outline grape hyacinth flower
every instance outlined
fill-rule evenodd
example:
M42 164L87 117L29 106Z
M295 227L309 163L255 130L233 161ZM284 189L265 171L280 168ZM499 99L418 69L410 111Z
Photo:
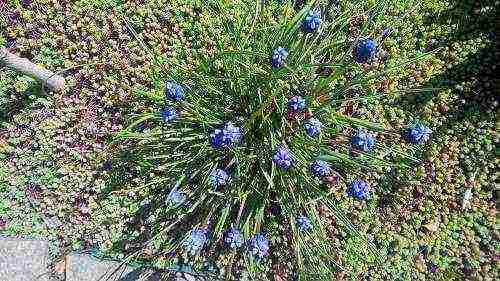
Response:
M357 149L366 152L370 152L373 148L375 145L375 141L376 143L375 137L371 134L364 132L358 132L357 134L352 137L351 142L352 146Z
M309 218L303 215L300 215L296 217L296 222L301 232L302 231L306 231L312 228L312 226L311 222Z
M432 131L424 125L422 124L416 124L407 128L407 129L404 134L407 140L415 144L421 144L429 140Z
M183 100L184 98L184 90L181 85L178 84L174 82L168 81L166 84L165 92L166 98L171 100L178 101Z
M232 249L235 249L240 247L243 245L244 241L242 233L236 228L230 228L227 233L224 241L226 245Z
M270 59L270 64L271 62L272 67L277 68L281 67L285 65L285 61L288 55L288 53L286 49L282 47L277 47L273 52Z
M162 119L165 123L169 123L179 118L179 114L174 109L170 107L167 107L162 110L161 109L160 115Z
M242 135L241 130L240 128L233 125L232 122L227 122L224 127L222 131L222 139L223 143L227 146L231 146L240 142Z
M193 230L192 228L190 235L186 238L188 239L184 240L183 245L185 250L192 255L196 255L197 254L202 250L206 243L208 238L208 234L206 229L194 228Z
M229 179L229 177L227 173L224 170L220 169L216 169L211 172L209 177L211 185L215 188L217 189L219 187L226 185Z
M331 169L331 167L329 163L325 161L321 160L316 160L312 162L310 166L310 170L313 175L317 177L323 177L330 173Z
M362 200L367 198L368 196L368 187L367 183L360 179L355 180L349 184L347 192L348 194L358 200Z
M321 24L322 20L321 19L321 15L319 11L309 11L303 22L302 26L304 31L308 33L311 33L317 30Z
M287 169L292 165L293 159L293 155L286 145L282 145L277 148L277 149L274 155L273 156L272 160L274 163L276 165L282 169L286 170Z
M292 96L294 97L290 98L287 104L289 109L295 111L299 111L305 108L305 101L302 97L298 96Z
M262 259L268 255L269 249L268 241L264 234L260 233L258 233L249 240L249 244L248 246L249 250L252 255L252 256L257 257Z
M219 129L215 129L209 136L209 141L211 145L214 149L219 149L222 147L223 143L223 131Z
M167 197L167 202L176 205L181 204L183 203L185 199L185 195L176 188L174 187L169 193Z
M356 60L359 63L366 63L374 58L376 54L377 50L377 48L375 42L371 39L366 39L359 41L356 47L355 48L354 52Z
M313 117L309 119L304 123L304 128L306 132L310 137L314 137L318 135L319 134L321 130L322 124L319 120Z

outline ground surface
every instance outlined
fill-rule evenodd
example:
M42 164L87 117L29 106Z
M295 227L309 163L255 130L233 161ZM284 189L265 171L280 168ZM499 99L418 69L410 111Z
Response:
M110 9L120 3L112 1L77 1L77 5L64 1L0 1L0 44L5 44L15 52L49 68L60 71L68 77L69 89L63 94L44 93L31 79L2 68L0 73L0 234L15 237L46 237L57 246L50 253L53 260L69 251L96 248L119 257L121 252L112 245L123 238L127 219L143 204L141 191L126 187L110 192L106 188L106 172L113 164L108 161L106 145L113 133L120 129L127 115L148 110L136 96L152 86L149 77L151 60L119 15L124 14L144 41L167 59L188 63L191 59L185 50L199 51L202 40L192 7L159 1L128 1L119 11ZM375 279L389 276L395 279L462 279L493 280L499 278L500 247L495 205L498 195L495 185L495 146L498 142L495 127L498 110L498 84L495 75L499 67L498 35L493 16L498 9L498 1L421 1L406 17L402 17L390 39L397 52L404 53L406 47L435 51L434 59L406 68L407 79L390 81L400 88L433 90L392 96L375 107L395 129L412 120L425 120L434 131L432 142L425 147L426 161L411 174L411 179L398 184L383 181L377 189L379 198L368 206L353 206L347 201L343 206L354 224L370 235L386 261L382 270L366 260L357 240L337 228L333 218L331 236L339 246L336 262L342 266L338 277L370 276ZM277 263L269 269L270 276L278 276L285 270ZM276 249L273 255L277 261L287 258L287 252ZM405 7L408 1L393 1ZM161 258L152 259L161 267ZM123 172L133 182L133 175Z

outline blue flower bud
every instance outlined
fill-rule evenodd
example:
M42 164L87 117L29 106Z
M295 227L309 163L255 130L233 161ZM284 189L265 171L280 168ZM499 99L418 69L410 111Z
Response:
M224 170L220 169L215 169L210 173L209 180L211 185L216 189L227 184L229 179L229 177L227 173Z
M301 231L306 231L312 228L312 226L311 222L309 218L303 215L300 215L296 217L296 222L298 226Z
M166 107L160 111L160 116L165 123L169 123L179 118L179 114L174 109L170 107Z
M371 134L364 132L358 132L357 134L352 137L351 142L352 146L357 149L366 152L371 152L374 147L376 142L375 137Z
M407 129L404 133L404 135L409 142L416 144L421 144L429 140L431 135L432 131L424 125L422 124L416 124L407 128Z
M178 84L174 82L168 81L166 84L165 90L165 94L167 99L175 101L179 101L184 99L184 91L181 85Z
M289 149L284 145L280 145L277 149L272 159L274 164L281 168L285 170L289 168L292 164L293 160L293 155Z
M359 63L366 63L373 59L376 55L377 49L375 42L371 39L365 39L360 41L359 41L356 47L355 48L354 52L356 60Z
M192 255L198 254L203 248L205 245L208 239L208 232L206 229L195 228L193 229L192 229L190 234L185 240L184 239L183 246L186 251Z
M240 247L243 245L244 241L242 233L236 228L231 228L227 231L226 236L224 241L226 245L232 249L235 249Z
M304 128L306 132L310 137L314 137L318 135L319 134L321 130L322 124L319 120L313 117L313 118L308 119L304 124Z
M317 177L323 177L330 173L331 169L331 167L329 163L325 161L321 160L316 160L312 162L310 166L310 170L313 175Z
M272 67L277 68L284 66L285 64L286 59L288 55L288 53L286 49L282 47L277 47L273 52L270 59L270 64L271 62Z
M290 98L287 104L289 109L295 111L299 111L305 108L305 101L302 97L298 96L292 96L294 97Z
M268 241L264 234L260 233L258 233L250 239L248 245L248 249L252 256L259 258L263 258L267 256L268 256L269 248Z
M360 179L355 180L349 184L347 192L348 194L358 200L362 200L367 198L368 196L368 185L364 181Z
M321 24L322 20L321 19L321 15L319 11L309 11L304 20L302 26L304 31L308 33L309 33L313 32L317 30Z

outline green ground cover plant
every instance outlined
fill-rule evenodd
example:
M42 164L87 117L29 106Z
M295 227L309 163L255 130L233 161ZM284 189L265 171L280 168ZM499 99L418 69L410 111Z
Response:
M386 10L366 33L358 32L370 19L371 6L380 2L332 1L332 19L345 8L351 10L345 17L348 46L354 46L358 38L373 37L378 47L377 57L389 60L358 65L350 51L341 50L347 60L341 62L360 70L352 76L338 73L339 89L352 77L360 77L364 85L350 92L332 92L341 103L334 105L339 115L376 124L395 134L379 133L374 152L361 154L393 159L394 155L385 151L400 151L421 159L421 163L411 167L362 173L363 179L369 183L371 198L357 202L345 192L351 179L332 162L330 167L339 173L341 180L325 188L347 220L339 220L339 214L322 206L299 210L311 221L312 229L300 235L294 222L298 213L290 212L286 217L274 201L265 210L260 230L265 231L270 255L256 264L259 279L288 280L301 271L294 259L297 241L293 237L304 237L330 245L331 268L325 269L340 279L367 278L386 280L443 279L498 279L498 231L495 218L497 194L495 188L495 116L498 104L495 71L498 66L498 47L494 16L499 3L489 1L388 1ZM197 220L180 224L175 235L156 237L150 247L144 248L142 242L151 240L152 226L160 228L170 222L161 215L172 186L172 182L143 187L162 174L144 175L155 165L131 165L137 158L117 159L121 152L140 150L140 142L123 141L107 146L122 128L138 133L128 120L145 114L156 117L141 124L143 133L153 132L163 122L157 114L168 105L180 112L177 123L161 125L166 128L180 126L189 108L182 102L166 104L163 98L166 80L184 85L186 101L190 101L195 79L201 85L217 88L224 84L197 80L194 74L185 74L184 69L196 70L223 48L216 45L219 32L213 28L242 17L243 10L234 8L225 12L209 13L201 4L173 1L78 2L41 1L1 1L0 41L15 52L66 75L70 86L65 94L45 94L31 79L3 69L0 73L0 230L3 236L49 236L65 250L97 249L106 255L121 258L140 250L139 262L162 268L186 262L171 253L171 244L185 254L184 243L169 243L172 237L186 238ZM295 122L295 134L306 140L297 144L312 146L333 136L336 151L350 159L360 159L346 153L353 133L351 124L332 126L333 120L314 111L322 101L305 96L307 110L324 124L317 138L306 136L302 118ZM199 271L214 274L233 264L231 275L244 274L245 263L233 263L231 252L214 233L216 222L212 219L208 244L196 259ZM218 120L198 129L204 144L214 157L230 151L245 150L251 143L245 129L239 146L228 149L213 149L208 141L211 132L231 120L236 127L245 128L234 115L245 115L233 110L221 116L223 105L236 107L241 103L233 97L229 101L214 102L208 109ZM289 6L267 0L263 5L264 17L256 26L270 24L282 17L292 18L301 11L301 3ZM422 123L432 130L431 138L423 145L412 145L400 135L410 124ZM405 62L415 54L433 54L370 82L366 74L380 72L391 60ZM298 85L306 89L312 77L335 77L335 70L314 73L306 68L298 79L285 79L282 85ZM272 69L268 59L276 46L269 46L256 60L259 67L285 74L288 69ZM321 8L322 25L309 38L328 30L330 20ZM277 94L282 105L268 111L285 113L289 96ZM244 179L227 170L233 181L220 193L238 189L229 187ZM296 54L290 46L283 44L288 52L287 62L293 69ZM245 242L258 231L252 225L250 232L241 228ZM260 159L268 162L274 151L273 145L265 145L268 153ZM224 61L220 70L235 70L237 66ZM237 85L231 87L277 89L279 87ZM191 190L185 186L179 186L189 203ZM203 222L208 209L202 208L197 221ZM308 177L310 172L305 161L302 171ZM320 255L311 255L313 259L325 261ZM317 234L319 222L325 232ZM241 251L250 261L251 252ZM236 209L227 218L238 217ZM249 78L260 74L246 71ZM296 35L303 36L302 25ZM260 43L249 48L264 48ZM349 229L352 225L362 236ZM267 120L278 119L272 113ZM314 51L317 43L308 45Z

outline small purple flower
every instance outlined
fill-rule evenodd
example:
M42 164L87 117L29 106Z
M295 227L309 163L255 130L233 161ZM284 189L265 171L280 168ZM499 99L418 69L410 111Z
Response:
M216 189L227 184L229 180L229 176L228 175L224 170L220 169L216 169L211 172L209 177L210 183L212 186L213 187Z
M298 111L303 110L305 107L305 100L300 96L292 96L294 97L290 98L287 104L289 109L295 111L295 112Z
M424 125L422 124L416 124L408 127L406 131L405 130L404 135L409 142L416 144L421 144L429 140L431 135L432 131Z
M322 20L321 19L321 15L319 11L309 11L303 22L302 26L304 31L308 33L311 33L317 30L321 24Z
M358 132L357 134L352 137L351 142L352 146L357 149L366 152L370 152L374 147L376 142L375 138L372 134L364 132Z
M235 249L240 247L243 245L244 241L242 233L236 228L230 228L227 232L226 236L224 240L225 244L232 249Z
M296 218L296 222L298 226L301 231L306 231L312 228L312 226L311 222L309 218L303 215L298 215Z
M348 194L358 200L362 200L367 198L368 196L368 185L364 181L360 179L355 180L349 184L347 192Z
M202 250L206 243L208 239L208 232L206 229L194 228L193 230L192 228L190 235L184 240L183 245L185 250L192 255L196 255L197 254Z
M169 81L166 83L165 92L166 98L171 100L178 101L183 100L184 98L184 90L181 85L174 82Z
M179 114L174 109L170 107L166 107L160 111L160 115L162 119L165 123L169 123L178 119L179 118Z
M277 68L281 67L285 65L285 61L288 55L288 53L286 49L282 47L277 47L273 52L270 59L270 64L271 62L272 67Z
M242 133L240 128L233 125L232 122L227 122L224 127L222 131L222 137L223 143L227 146L231 146L239 143L242 137Z
M169 193L167 197L167 203L176 205L181 204L183 203L185 199L185 195L176 188L174 187Z
M7 221L2 218L0 218L0 231L4 230L7 226Z
M354 52L356 60L359 63L366 63L373 59L376 55L377 49L375 42L371 39L366 39L359 41L355 48Z
M310 170L313 175L317 177L323 177L330 173L331 169L331 167L329 163L325 161L321 160L316 160L312 162L310 166Z
M304 128L306 132L310 137L314 137L318 135L319 134L321 130L322 124L319 120L313 117L309 119L304 123Z
M272 159L274 164L281 168L285 170L289 168L292 164L293 160L293 155L286 145L280 145L277 149Z
M258 233L250 239L248 245L248 249L253 257L261 258L268 256L269 248L268 241L264 234L260 233Z
M219 129L215 129L209 136L209 141L211 145L214 149L219 149L222 147L223 143L223 131Z

